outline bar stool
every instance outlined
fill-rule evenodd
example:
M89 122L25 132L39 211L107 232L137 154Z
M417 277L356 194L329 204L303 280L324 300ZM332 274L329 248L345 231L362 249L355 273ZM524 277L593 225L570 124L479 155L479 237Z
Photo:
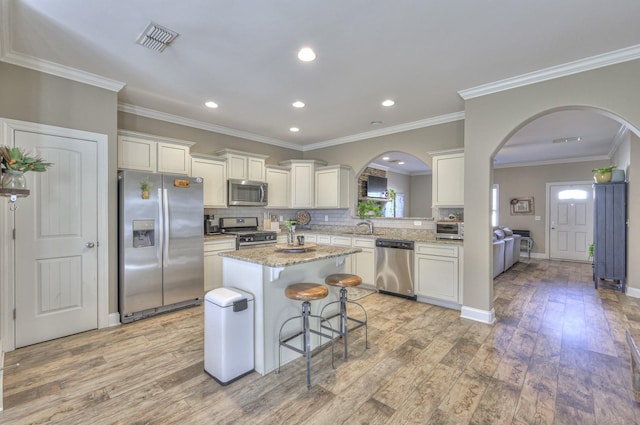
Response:
M368 342L367 315L366 311L362 305L356 302L347 299L347 287L354 287L360 285L362 281L360 276L352 274L339 273L330 275L325 278L325 284L340 288L340 300L326 304L323 308L320 313L324 318L322 327L324 328L326 323L330 325L325 329L329 329L333 332L337 333L343 338L344 344L344 355L345 361L348 361L348 335L349 331L353 331L363 326L365 327L365 348L369 349ZM349 317L347 313L347 303L356 305L364 312L364 321ZM331 305L336 303L340 303L340 312L330 317L324 317L324 312L325 309ZM340 315L340 330L334 330L328 321ZM349 330L348 324L349 320L357 324Z
M309 322L309 318L316 318L322 321L321 316L311 314L311 306L310 301L322 299L328 296L328 288L321 284L309 283L296 283L285 288L285 296L290 299L298 301L303 301L302 306L302 315L290 317L283 323L280 329L279 336L278 368L276 373L280 373L281 359L281 349L283 346L292 350L306 357L307 384L307 388L311 388L311 333L315 334L320 336L320 342L322 342L322 336L327 338L331 341L332 357L332 367L335 368L333 361L333 336L325 334L320 330L311 329ZM302 318L302 330L294 335L282 338L282 332L286 324L290 321ZM303 349L299 349L288 342L302 335L303 337ZM329 326L327 329L333 330Z

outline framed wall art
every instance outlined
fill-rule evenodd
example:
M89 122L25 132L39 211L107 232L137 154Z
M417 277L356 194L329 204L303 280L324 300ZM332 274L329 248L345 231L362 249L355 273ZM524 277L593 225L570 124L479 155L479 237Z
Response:
M525 215L534 213L534 197L520 197L518 198L514 198L510 200L511 208L511 215Z

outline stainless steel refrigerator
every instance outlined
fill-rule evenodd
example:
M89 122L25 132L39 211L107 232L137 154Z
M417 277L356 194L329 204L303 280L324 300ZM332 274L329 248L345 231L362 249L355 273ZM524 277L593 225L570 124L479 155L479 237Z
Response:
M204 272L202 219L203 213L203 190L202 179L178 175L167 175L133 171L121 171L118 176L119 198L119 307L121 322L125 323L166 311L202 303L204 294Z

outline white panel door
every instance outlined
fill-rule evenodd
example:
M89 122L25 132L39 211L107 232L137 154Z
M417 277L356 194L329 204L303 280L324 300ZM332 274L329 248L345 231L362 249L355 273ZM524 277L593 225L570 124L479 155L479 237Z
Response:
M578 184L568 185L550 185L549 195L550 221L549 237L550 258L562 260L583 261L588 261L588 247L593 239L593 195L591 185L582 185Z
M97 205L97 142L21 131L16 131L15 136L15 145L37 153L54 165L44 173L26 173L27 183L31 193L29 197L20 199L14 217L15 235L15 292L16 302L15 338L16 348L96 328L98 324L97 295Z

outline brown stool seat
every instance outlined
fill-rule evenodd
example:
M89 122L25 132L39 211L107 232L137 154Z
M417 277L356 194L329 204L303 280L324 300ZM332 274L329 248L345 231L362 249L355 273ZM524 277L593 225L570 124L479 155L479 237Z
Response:
M339 287L352 287L360 285L362 283L362 279L359 275L340 273L330 275L325 278L325 282L327 285Z
M296 283L298 284L293 284L285 288L285 296L290 299L300 301L311 301L324 298L328 296L328 289L324 285L312 283Z

